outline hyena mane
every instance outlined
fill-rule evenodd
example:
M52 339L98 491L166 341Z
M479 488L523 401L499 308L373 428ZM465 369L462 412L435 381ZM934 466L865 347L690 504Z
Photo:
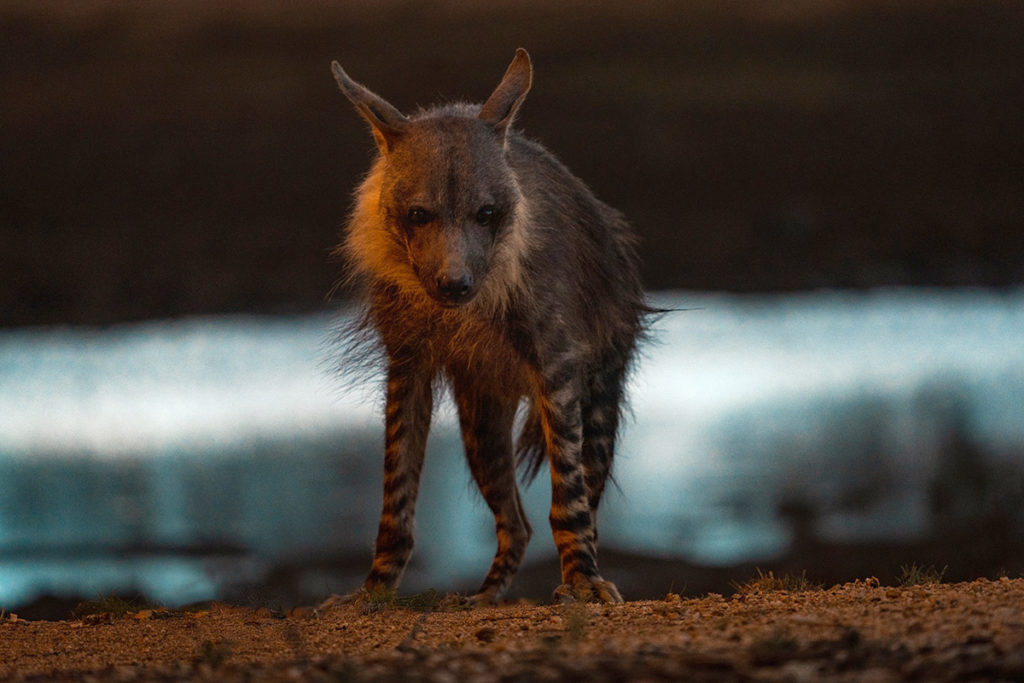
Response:
M561 559L563 580L556 597L591 596L606 601L622 600L614 586L599 576L596 560L596 512L610 469L624 398L624 385L649 313L641 286L634 233L621 214L602 202L543 146L525 137L511 126L533 78L527 52L519 50L498 87L483 105L453 104L422 110L408 117L333 65L338 84L368 122L380 152L358 190L339 254L346 262L350 290L358 291L363 312L346 332L345 352L358 368L375 359L385 367L385 497L372 570L363 588L396 587L412 548L412 517L436 384L448 383L455 399L470 469L495 518L499 550L475 600L492 601L507 588L521 560L530 533L515 482L515 460L532 476L548 461L552 476L551 526ZM515 448L510 433L520 407L526 412Z

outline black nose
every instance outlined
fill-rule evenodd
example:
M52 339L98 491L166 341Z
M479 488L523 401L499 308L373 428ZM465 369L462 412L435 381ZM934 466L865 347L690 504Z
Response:
M441 297L446 301L450 303L459 303L468 299L472 292L473 281L471 276L467 273L463 273L455 277L451 277L447 275L438 276L437 281L438 290Z

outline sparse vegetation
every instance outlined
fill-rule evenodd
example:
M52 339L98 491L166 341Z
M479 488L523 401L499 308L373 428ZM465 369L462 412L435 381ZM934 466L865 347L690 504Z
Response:
M772 570L765 572L758 568L756 568L757 576L742 582L733 582L732 584L738 594L746 594L764 592L776 592L780 591L797 592L821 589L822 585L809 580L806 575L806 571L802 571L799 575L787 574L775 576Z
M565 626L566 632L570 640L574 642L578 641L584 638L589 628L589 616L586 603L581 601L564 603L561 607L561 613Z
M920 566L915 563L908 565L901 565L900 570L899 585L903 587L941 583L948 567L944 566L941 570L937 570L932 564L927 567Z
M113 617L121 617L131 612L137 612L143 610L154 610L158 608L138 599L126 599L113 594L108 596L103 596L91 601L80 602L72 611L72 617L79 619L96 615L109 615Z
M361 591L356 603L365 614L388 610L401 609L418 612L447 611L457 611L471 609L472 605L470 601L462 596L454 594L440 594L434 588L423 592L401 597L395 589L377 588L371 591Z
M396 590L380 587L370 591L362 590L354 602L360 606L362 613L367 614L397 608L399 595Z

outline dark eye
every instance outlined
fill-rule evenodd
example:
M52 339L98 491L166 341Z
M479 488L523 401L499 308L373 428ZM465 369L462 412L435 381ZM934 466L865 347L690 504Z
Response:
M429 211L421 207L414 207L409 210L407 217L410 224L416 226L426 225L432 221L434 217Z
M491 225L497 219L498 213L497 209L491 205L483 205L477 212L475 219L477 223L483 226Z

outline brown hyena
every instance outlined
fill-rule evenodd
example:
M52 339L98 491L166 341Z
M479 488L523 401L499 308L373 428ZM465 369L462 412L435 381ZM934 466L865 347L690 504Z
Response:
M595 598L609 603L622 601L617 588L599 574L596 555L596 512L610 469L623 400L624 382L647 310L639 277L633 232L619 213L603 203L546 149L512 129L513 120L532 83L529 54L520 48L496 89L483 105L449 104L408 116L348 76L336 62L331 66L339 87L370 125L379 153L360 189L340 251L348 261L350 275L366 296L365 326L377 335L387 355L384 500L372 567L363 589L396 588L413 548L413 518L436 384L443 380L453 389L469 468L495 518L498 551L474 601L492 602L510 585L531 535L516 483L516 455L533 475L547 459L553 487L549 521L560 557L562 581L555 599ZM522 430L513 447L514 420L521 403L526 407Z

